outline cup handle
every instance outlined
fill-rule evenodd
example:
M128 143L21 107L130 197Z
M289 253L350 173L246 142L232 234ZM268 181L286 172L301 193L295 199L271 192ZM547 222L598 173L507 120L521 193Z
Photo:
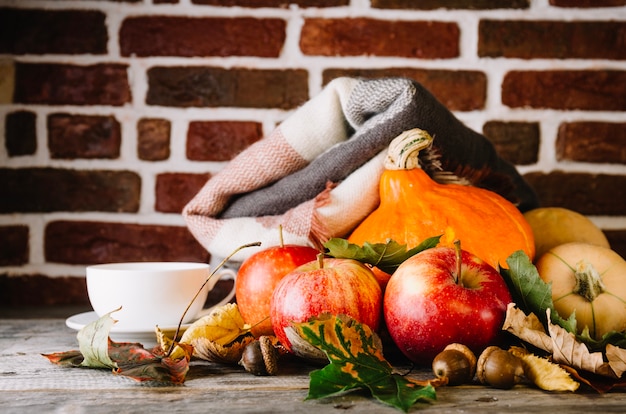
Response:
M231 269L223 269L215 275L219 281L223 276L231 276L234 281L233 286L229 293L221 300L216 304L210 307L202 309L197 315L196 319L200 318L209 314L215 309L226 304L232 300L235 295L236 289L236 277L237 273Z

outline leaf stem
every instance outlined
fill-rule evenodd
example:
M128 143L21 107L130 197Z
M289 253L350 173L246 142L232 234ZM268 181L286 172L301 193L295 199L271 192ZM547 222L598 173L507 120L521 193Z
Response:
M238 252L243 249L249 247L260 246L262 242L255 242L240 246L236 249L220 262L203 283L189 303L181 316L174 336L167 353L166 352L166 357L169 357L175 346L184 318L188 311L208 282L227 261Z

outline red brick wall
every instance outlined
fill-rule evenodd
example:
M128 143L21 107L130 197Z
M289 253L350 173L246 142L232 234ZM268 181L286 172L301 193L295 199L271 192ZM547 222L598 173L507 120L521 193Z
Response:
M186 230L179 212L206 180L240 151L268 133L282 120L336 76L408 76L424 84L465 123L489 137L503 156L512 161L534 186L544 204L570 208L590 216L606 232L614 248L626 257L626 0L298 0L287 6L284 0L107 0L96 2L12 2L13 6L0 6L0 139L0 283L0 304L85 304L84 265L125 260L206 260L208 255Z

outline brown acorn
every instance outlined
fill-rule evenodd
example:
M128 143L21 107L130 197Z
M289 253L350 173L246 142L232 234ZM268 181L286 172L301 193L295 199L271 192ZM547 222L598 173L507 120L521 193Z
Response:
M455 343L449 345L433 359L432 366L433 372L437 378L447 378L447 384L451 386L465 384L471 382L474 376L476 367L476 357L472 351L464 345Z
M243 352L239 365L243 366L245 370L257 376L276 375L278 371L278 361L279 355L271 340L268 336L262 336L257 340L255 340L247 345L246 346Z
M477 376L480 382L491 386L495 388L505 389L509 389L521 382L524 377L524 371L521 359L511 353L496 346L490 346L483 351L478 360L477 367Z

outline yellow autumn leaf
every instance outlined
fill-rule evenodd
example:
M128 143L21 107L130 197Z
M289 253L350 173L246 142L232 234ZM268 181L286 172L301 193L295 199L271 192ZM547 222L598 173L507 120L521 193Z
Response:
M249 332L251 327L245 323L236 304L230 303L217 308L208 315L201 318L189 326L179 342L193 345L193 341L198 338L206 339L223 346L232 342L240 336Z
M236 304L229 303L215 309L209 314L192 323L183 334L178 343L194 346L193 355L199 358L216 362L233 362L242 351L247 342L237 339L247 335L251 336L250 325L245 324ZM158 342L163 350L168 350L171 345L171 339L157 328L156 333ZM179 358L184 356L184 350L176 344L170 355L173 358Z
M553 363L546 359L535 355L531 353L526 353L517 355L521 358L525 377L541 389L548 391L576 391L580 385L577 381L573 380L568 373L557 364Z

